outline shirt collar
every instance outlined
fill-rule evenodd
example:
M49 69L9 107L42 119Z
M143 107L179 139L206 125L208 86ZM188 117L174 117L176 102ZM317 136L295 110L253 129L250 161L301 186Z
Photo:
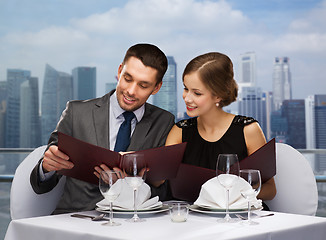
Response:
M110 100L110 106L112 110L115 119L119 118L122 115L125 110L121 108L119 104L117 99L116 92L115 92L111 95ZM142 105L142 106L134 111L133 112L135 115L138 123L139 122L140 122L144 114L145 110L145 104Z

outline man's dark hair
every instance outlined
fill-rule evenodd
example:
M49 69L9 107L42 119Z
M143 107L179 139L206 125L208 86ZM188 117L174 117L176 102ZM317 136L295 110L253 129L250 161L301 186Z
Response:
M156 83L157 85L161 82L164 75L167 69L168 65L167 57L165 55L157 46L150 44L144 43L140 43L142 44L137 44L130 47L127 51L123 60L123 65L128 61L130 57L135 57L140 60L145 66L150 67L151 67L157 70Z

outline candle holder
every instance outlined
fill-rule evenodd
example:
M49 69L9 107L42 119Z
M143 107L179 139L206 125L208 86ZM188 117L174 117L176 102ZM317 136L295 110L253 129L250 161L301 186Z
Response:
M182 222L186 222L187 220L188 213L189 209L189 205L185 203L175 203L170 206L170 213L171 221L174 222L178 222L178 223Z

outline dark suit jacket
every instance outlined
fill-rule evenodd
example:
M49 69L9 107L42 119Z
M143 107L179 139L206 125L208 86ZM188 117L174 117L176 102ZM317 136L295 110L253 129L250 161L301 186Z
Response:
M84 101L71 101L67 103L67 107L63 112L55 131L51 134L48 145L57 145L58 141L58 131L74 137L83 141L105 148L109 148L109 99L113 91L100 98ZM145 110L143 118L136 126L132 136L130 145L127 151L140 150L163 146L167 136L174 123L174 117L171 113L145 102ZM95 208L95 204L103 198L98 190L98 186L72 178L67 177L63 195L57 206L55 213L90 210ZM31 173L31 184L35 192L40 194L48 192L55 187L61 176L55 173L48 181L40 182L38 171L41 160ZM152 187L152 195L158 195L164 200L167 188L166 184L157 189Z

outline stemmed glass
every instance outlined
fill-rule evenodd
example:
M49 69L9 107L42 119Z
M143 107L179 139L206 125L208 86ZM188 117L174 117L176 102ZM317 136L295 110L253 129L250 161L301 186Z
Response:
M124 155L122 163L122 168L127 184L133 188L133 201L134 214L132 218L127 220L127 221L132 222L142 222L146 220L144 219L140 219L137 213L136 199L137 193L138 188L144 183L148 169L143 154L135 153L131 153Z
M113 216L112 203L117 199L121 192L123 183L122 182L122 175L120 171L109 170L107 171L103 171L100 173L99 182L99 188L101 193L105 199L109 202L110 210L110 217L108 222L102 224L104 225L113 226L117 226L121 225L121 223L115 222L113 220Z
M250 213L251 207L251 203L250 205L251 199L254 199L259 193L261 189L261 175L259 170L249 169L243 169L245 170L240 170L240 177L247 181L250 185L253 188L243 191L241 191L241 195L247 200L248 204L248 221L244 222L250 225L256 225L259 223L251 221L251 211Z
M233 185L238 181L239 175L239 170L240 170L238 158L236 154L219 154L217 161L216 170L216 172L217 178L219 182L226 190L226 214L224 218L219 220L219 222L226 223L233 222L233 221L229 214L229 192Z

